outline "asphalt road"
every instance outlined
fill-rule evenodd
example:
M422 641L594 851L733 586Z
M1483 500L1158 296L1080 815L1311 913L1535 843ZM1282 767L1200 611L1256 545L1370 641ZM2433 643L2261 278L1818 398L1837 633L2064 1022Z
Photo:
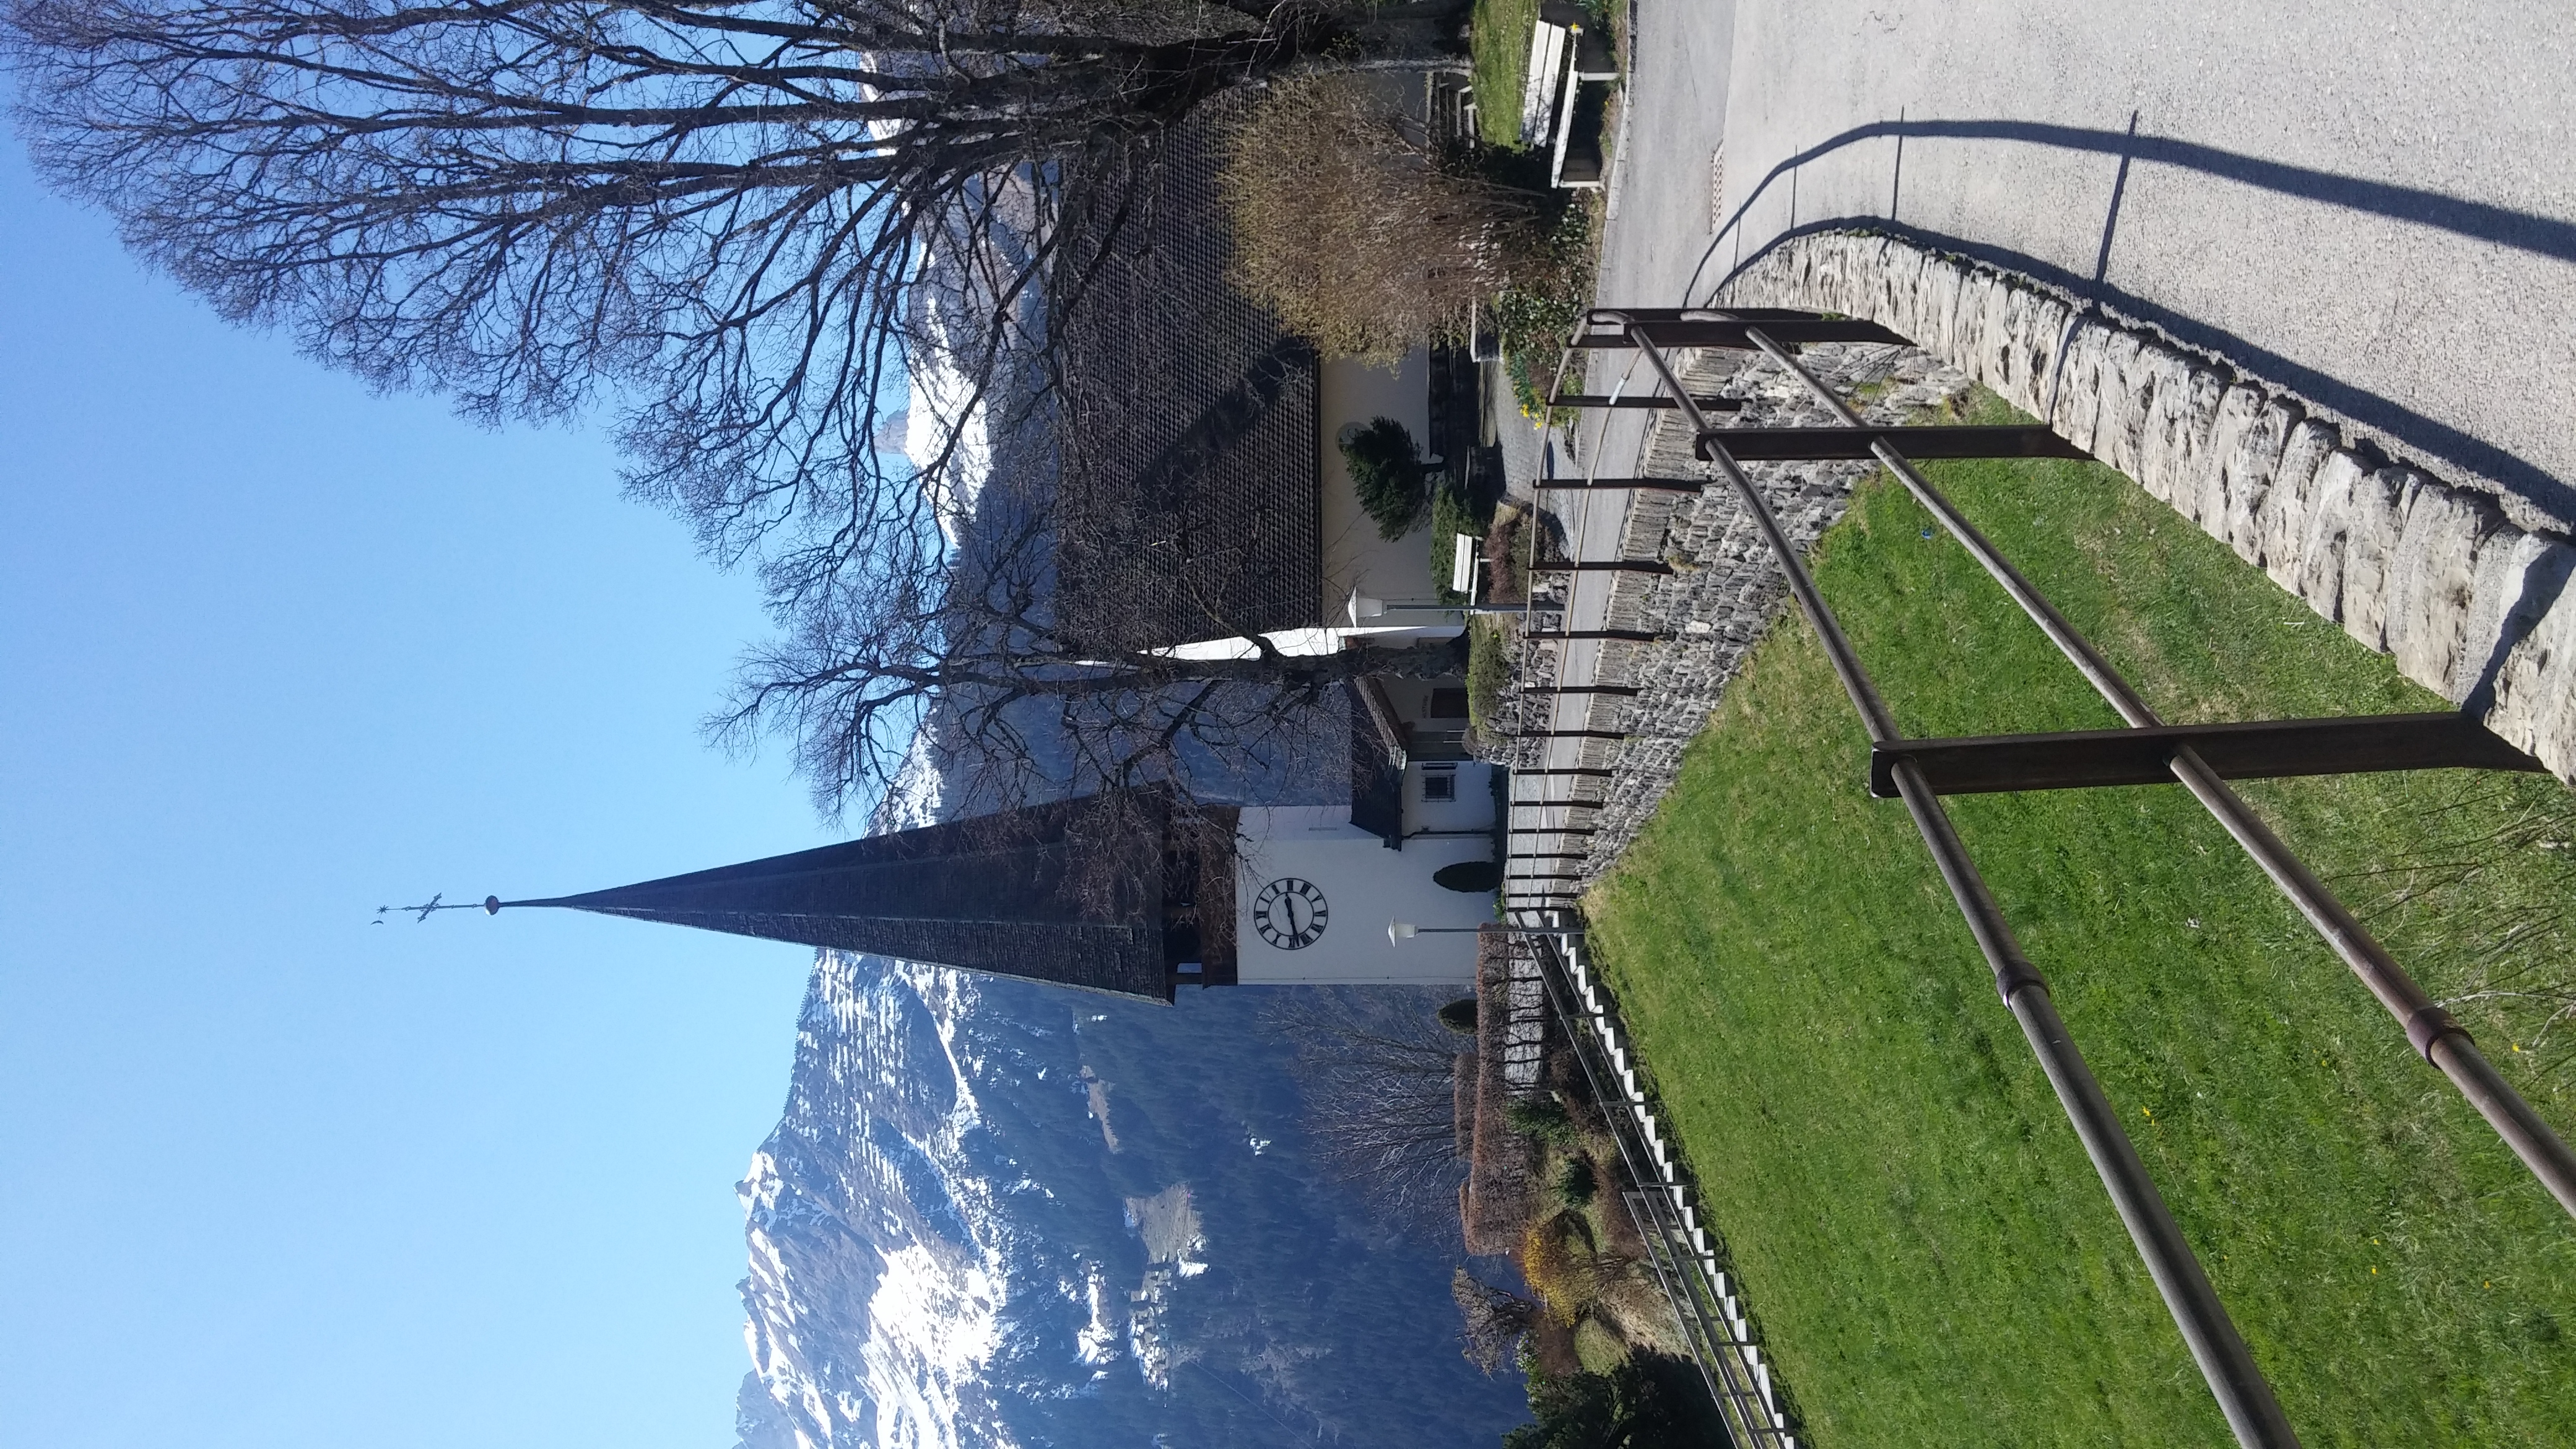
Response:
M1705 301L1733 268L1787 233L1847 226L1886 227L2060 284L2338 411L2421 463L2521 499L2525 520L2576 527L2576 138L2567 99L2576 89L2576 14L2561 4L2095 3L2077 7L1978 0L1866 0L1842 4L1637 0L1630 125L1605 246L1601 301ZM1710 158L1724 144L1724 194L1711 198Z

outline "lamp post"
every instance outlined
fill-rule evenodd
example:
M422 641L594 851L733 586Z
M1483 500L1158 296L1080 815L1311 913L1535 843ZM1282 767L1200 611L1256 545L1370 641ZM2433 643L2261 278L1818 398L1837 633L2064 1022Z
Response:
M1420 934L1429 933L1481 933L1488 928L1482 926L1448 927L1425 926L1399 921L1390 921L1387 934L1391 944L1396 944Z
M1585 929L1580 926L1502 926L1502 922L1494 926L1414 926L1411 920L1388 920L1385 933L1389 941L1411 941L1415 937L1438 931L1498 931L1506 936L1557 936L1568 941L1582 941Z
M1567 941L1583 939L1585 931L1578 927L1532 927L1503 924L1456 927L1425 926L1399 921L1390 921L1387 934L1391 944L1398 944L1419 934L1436 933L1484 933L1488 931L1526 936L1552 936Z

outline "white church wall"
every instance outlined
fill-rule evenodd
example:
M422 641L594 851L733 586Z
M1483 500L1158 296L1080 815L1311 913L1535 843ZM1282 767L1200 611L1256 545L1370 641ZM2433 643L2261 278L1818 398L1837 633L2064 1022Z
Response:
M1348 359L1326 359L1319 368L1321 573L1323 596L1319 603L1327 620L1341 622L1352 590L1389 602L1428 601L1434 597L1427 524L1394 541L1382 540L1377 527L1361 507L1337 443L1343 427L1385 415L1406 426L1420 446L1428 444L1428 351L1417 347L1392 367Z
M1491 858L1488 838L1413 840L1398 852L1350 823L1347 806L1245 808L1241 811L1237 874L1237 980L1242 984L1388 984L1472 986L1477 938L1466 931L1425 933L1399 942L1388 939L1388 924L1399 919L1423 927L1474 927L1494 924L1492 894L1450 891L1435 884L1432 874L1448 864Z
M1461 761L1454 764L1416 763L1406 769L1403 790L1403 828L1405 832L1430 831L1488 830L1494 823L1495 812L1491 779L1494 766L1480 761ZM1430 777L1445 770L1451 774L1454 797L1446 801L1430 798L1426 783ZM1489 851L1467 858L1484 859L1491 855ZM1408 851L1418 842L1408 842Z

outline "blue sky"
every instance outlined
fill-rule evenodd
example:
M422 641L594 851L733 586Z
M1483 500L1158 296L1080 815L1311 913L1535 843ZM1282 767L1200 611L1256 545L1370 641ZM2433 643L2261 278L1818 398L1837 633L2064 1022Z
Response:
M733 1183L780 1110L809 951L558 912L369 925L378 903L580 890L806 846L825 838L778 757L728 762L695 734L738 648L762 629L750 583L696 559L677 523L620 499L609 449L583 431L478 431L427 398L382 398L299 357L284 338L236 330L123 256L105 223L38 190L13 142L0 162L0 427L0 1210L0 1442L35 1445L405 1449L583 1444L724 1449L744 1359L735 1286L745 1262Z

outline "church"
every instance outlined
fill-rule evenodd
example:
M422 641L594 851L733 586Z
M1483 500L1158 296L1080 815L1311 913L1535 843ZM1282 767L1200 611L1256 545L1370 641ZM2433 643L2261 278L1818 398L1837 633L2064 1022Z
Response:
M1474 984L1478 928L1493 925L1502 851L1498 768L1471 757L1465 679L1360 675L1348 686L1349 790L1343 803L1201 805L1166 786L1042 804L571 897L484 906L556 906L945 965L1169 1002L1181 985ZM1335 439L1354 424L1392 416L1471 484L1500 469L1475 364L1463 348L1418 348L1389 364L1319 358L1231 284L1210 128L1184 126L1067 329L1053 443L1060 482L1050 510L1057 600L1066 634L1104 648L1195 655L1248 650L1254 633L1285 654L1336 652L1458 638L1466 616L1440 601L1429 526L1387 541L1364 513Z
M1443 776L1426 772L1399 808L1393 840L1353 820L1352 806L1200 806L1165 786L1047 803L573 896L483 904L486 910L558 907L956 967L1170 1003L1181 985L1473 985L1478 928L1494 924L1494 809L1485 764L1459 762Z

